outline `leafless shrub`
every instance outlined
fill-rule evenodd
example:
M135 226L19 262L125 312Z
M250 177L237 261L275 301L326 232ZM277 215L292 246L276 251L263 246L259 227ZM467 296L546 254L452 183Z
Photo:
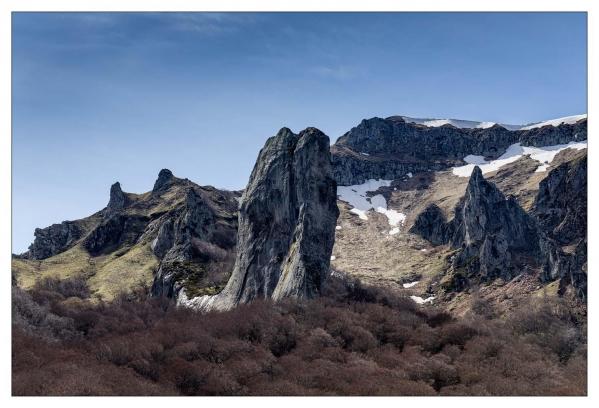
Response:
M74 293L54 282L39 285L30 293L13 288L13 395L436 395L586 395L586 339L584 327L561 303L546 299L533 305L524 304L506 320L475 312L464 318L415 306L413 302L387 291L340 280L327 285L325 296L313 300L273 302L259 300L227 312L200 314L141 296L123 296L113 302L66 301L65 296Z

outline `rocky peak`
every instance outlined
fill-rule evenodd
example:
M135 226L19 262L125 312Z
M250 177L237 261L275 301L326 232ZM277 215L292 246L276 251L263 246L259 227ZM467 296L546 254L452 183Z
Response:
M156 193L164 191L175 179L175 177L171 171L167 169L162 169L159 173L156 181L153 188L152 193Z
M471 175L465 194L456 207L454 219L446 224L440 209L430 206L419 215L411 231L420 235L434 244L447 243L457 251L452 262L453 274L451 288L461 290L470 280L483 281L499 278L510 279L521 272L522 259L537 261L540 253L539 242L539 233L534 221L511 196L506 198L495 185L484 178L480 169L477 165Z
M224 290L216 296L182 300L187 304L200 309L212 308L227 309L257 298L312 297L320 293L321 286L329 272L330 257L333 245L336 220L339 213L336 202L336 184L332 175L328 137L316 128L308 128L297 135L284 127L273 137L269 138L259 154L247 187L243 193L239 214L237 257L232 275Z
M106 215L110 216L122 209L128 204L128 199L124 192L122 191L120 183L116 182L111 186L110 191L110 198L107 207Z
M477 273L481 279L491 279L499 277L510 278L521 272L517 267L519 263L518 258L523 255L538 259L539 245L539 237L534 220L520 207L516 200L511 197L506 198L500 190L492 183L484 179L481 169L476 165L472 174L462 201L457 207L455 216L450 227L451 233L451 245L455 248L461 248L461 252L456 258L453 265L459 268L465 267L469 273Z

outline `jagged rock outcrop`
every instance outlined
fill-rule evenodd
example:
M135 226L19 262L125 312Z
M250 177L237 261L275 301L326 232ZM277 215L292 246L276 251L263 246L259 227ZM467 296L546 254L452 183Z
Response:
M580 298L586 299L587 281L587 157L586 152L581 152L577 158L565 163L550 171L548 175L539 185L539 191L533 207L533 212L546 236L545 241L542 246L545 261L541 278L546 281L560 279L560 285L562 292L567 285L572 285Z
M522 265L529 261L538 262L540 256L539 235L534 219L527 214L512 197L505 197L495 185L485 180L479 167L475 167L470 179L464 196L456 207L454 218L445 224L443 213L435 206L429 206L417 219L412 230L435 244L445 243L458 250L452 260L453 278L453 289L461 290L469 280L486 281L498 278L510 279L522 272Z
M196 191L193 187L187 190L184 206L164 217L155 238L152 242L152 250L161 262L152 287L152 295L174 297L183 286L183 281L188 279L190 274L203 274L202 266L214 262L222 261L235 248L236 223L223 219L209 198L201 191ZM235 208L229 208L233 213Z
M78 245L93 258L102 255L112 255L101 260L87 262L84 257L69 258L66 262L85 262L85 268L96 264L100 268L114 260L127 259L120 264L130 264L132 274L158 262L152 287L152 295L176 297L179 288L186 287L190 293L213 293L221 290L231 273L234 259L237 230L237 214L240 192L225 191L209 186L199 186L189 180L177 178L168 169L162 169L151 193L139 194L125 193L118 182L111 186L109 204L100 211L81 220L69 221L36 230L36 238L29 251L19 257L23 259L45 259ZM73 267L81 270L83 264L79 263Z
M519 257L538 259L539 255L539 235L533 218L528 215L512 197L505 197L495 185L485 180L479 167L475 167L470 179L463 199L457 206L454 218L450 226L451 230L450 244L454 248L462 248L454 260L454 267L459 268L465 268L471 273L477 273L479 277L485 280L501 277L505 279L510 279L521 272Z
M176 179L171 171L167 169L162 169L159 173L157 180L156 180L152 190L152 194L159 194L167 189Z
M539 185L539 191L533 206L533 213L537 218L541 227L554 239L563 246L586 237L587 226L587 158L586 151L580 153L580 157L576 159L562 164L556 168L551 170L547 176Z
M59 224L55 224L43 229L37 228L34 233L35 239L28 251L24 256L26 258L39 260L48 258L69 249L73 245L81 238L84 230L78 223L70 221L65 221Z
M106 219L105 219L87 235L83 242L83 246L91 255L96 256L109 253L123 247L132 246L142 234L150 221L149 217L141 215L116 214Z
M336 184L332 175L328 137L315 128L308 128L297 135L284 128L267 141L260 153L243 196L239 212L239 225L237 254L234 271L224 290L216 296L191 299L185 297L181 300L183 304L201 309L227 309L258 298L280 299L286 297L312 297L320 293L323 282L329 273L330 257L334 241L335 224L339 213L336 202Z
M122 210L125 206L129 204L129 200L125 193L122 191L120 183L116 182L111 186L110 193L110 198L103 217L107 218Z
M409 232L419 235L430 242L434 245L439 245L446 244L449 240L450 232L449 225L443 212L437 205L433 203L426 207L424 211L419 214Z
M491 158L498 158L511 144L518 143L528 146L544 146L586 140L587 136L587 123L585 119L573 124L563 124L557 127L549 126L527 130L510 131L498 125L483 129L462 129L449 125L431 127L405 122L402 117L396 116L385 119L375 118L365 120L338 139L336 143L331 147L334 176L339 185L349 185L360 184L369 179L396 179L410 172L414 173L430 170L437 171L463 164L462 159L468 155L480 155Z
M456 207L454 218L447 223L441 210L434 204L429 205L416 219L410 231L423 237L435 245L448 244L457 251L452 260L449 289L460 290L468 286L470 280L488 280L500 277L507 280L527 269L541 271L540 279L545 282L560 279L560 294L572 286L579 297L586 300L587 278L587 165L586 152L580 152L574 159L566 162L553 169L539 185L539 190L530 214L526 213L512 197L505 197L495 185L484 179L479 168L475 167L464 196Z
M398 160L388 156L366 155L356 151L349 147L340 145L333 145L331 148L331 157L335 179L338 185L353 185L363 183L370 179L381 179L392 180L406 175L409 173L415 173L444 170L451 166L462 165L461 161L457 160L431 160L427 161L409 160Z
M173 219L169 218L160 225L157 236L152 242L151 247L154 254L160 259L164 258L167 252L173 247L175 238L175 233Z
M45 259L70 249L84 238L83 245L93 253L98 254L107 246L114 246L126 242L130 244L131 239L129 230L126 235L122 233L133 225L139 227L139 222L130 222L125 225L125 221L121 219L109 220L114 216L119 214L131 201L127 194L122 191L120 183L116 182L111 186L109 202L103 210L85 219L73 221L65 221L60 224L54 224L46 228L35 230L35 240L23 257L33 259Z
M572 141L582 141L587 140L587 119L583 119L573 124L564 124L554 127L556 126L549 125L528 130L523 130L517 131L518 135L518 141L522 143L522 145L539 147L551 145L566 144Z

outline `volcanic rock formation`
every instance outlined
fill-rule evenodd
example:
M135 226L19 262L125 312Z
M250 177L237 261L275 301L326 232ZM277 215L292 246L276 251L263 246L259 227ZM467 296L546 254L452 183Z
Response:
M232 275L224 290L216 296L206 296L188 300L182 299L183 303L199 309L225 309L260 298L280 299L285 297L308 298L319 294L323 283L328 275L336 222L339 212L336 201L336 184L332 176L329 147L329 138L317 129L309 128L296 135L286 128L282 128L275 137L269 138L260 153L241 201L236 262Z
M539 184L539 191L533 207L533 213L536 217L540 226L546 234L546 241L542 245L545 260L542 278L545 282L560 278L560 288L562 292L568 284L574 287L578 296L586 299L587 279L587 155L584 151L574 160L562 164L549 172L548 176Z
M36 228L34 234L35 238L34 242L30 245L28 252L22 255L25 258L38 260L45 259L64 251L74 244L82 236L82 228L75 222L65 221L59 224L54 224L48 227L42 229Z
M447 243L458 251L453 258L452 265L454 281L451 288L461 290L468 280L488 281L497 278L510 279L521 272L522 260L526 258L535 262L540 258L539 235L534 219L525 212L512 197L505 197L494 184L485 180L479 167L475 167L470 179L464 196L456 207L454 219L447 223L440 209L433 204L418 216L410 232L418 234L437 245Z
M587 139L587 120L583 119L573 124L562 124L558 126L546 126L525 130L512 131L498 125L487 128L459 128L449 125L430 127L407 122L400 116L394 116L386 119L376 118L366 119L339 138L331 148L334 176L339 185L351 185L360 184L369 179L397 179L409 173L445 170L451 167L463 164L462 159L468 155L480 155L494 159L503 154L508 146L518 142L524 146L543 146L563 144L573 141L582 141Z

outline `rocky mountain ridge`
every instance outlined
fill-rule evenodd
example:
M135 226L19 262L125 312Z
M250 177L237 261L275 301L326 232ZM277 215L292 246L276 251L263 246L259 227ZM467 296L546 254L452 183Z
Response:
M436 276L444 276L440 284L451 291L468 291L470 286L517 279L520 274L532 274L545 285L560 281L560 294L573 288L579 298L586 299L586 150L567 149L542 165L526 155L484 176L478 168L468 179L452 174L452 167L464 165L464 156L476 154L491 159L501 156L511 144L546 146L586 140L586 120L512 132L497 125L478 129L459 129L450 125L431 127L405 122L401 117L365 120L329 147L327 136L311 127L297 135L285 128L267 142L259 156L239 209L241 193L199 186L164 169L159 174L152 191L142 194L125 193L118 182L111 186L108 206L91 216L36 230L36 238L28 252L12 260L25 287L41 276L85 276L95 290L110 297L143 281L151 287L151 295L178 298L179 303L202 309L209 303L223 310L259 297L314 297L329 272L329 257L334 271L363 279L385 275L385 285L407 284L411 293L434 297ZM377 191L366 192L363 199L374 204L357 212L341 200L336 202L335 184L359 183L370 178L386 178ZM391 231L388 214L399 216ZM335 228L337 206L341 211L340 221ZM385 255L374 254L385 247Z
M100 292L110 298L120 290L127 290L128 283L137 284L146 275L138 269L150 270L153 279L144 283L152 285L154 295L171 294L185 284L196 289L197 285L212 287L220 285L228 278L228 273L210 277L209 269L218 266L224 268L234 255L237 226L237 210L240 193L220 190L210 186L201 187L186 179L177 178L167 168L160 171L152 191L142 194L123 193L119 182L111 185L109 202L105 208L85 219L65 222L36 230L36 237L28 252L19 256L16 262L28 272L35 268L42 274L46 269L54 275L62 276L66 273L90 275L92 281L105 273L114 276L112 265L124 265L132 270L118 273L128 275L121 288L115 287ZM64 271L59 270L54 263L56 257L63 257ZM172 271L180 269L185 264L184 272L180 276ZM188 265L194 265L193 274L189 274ZM110 285L119 285L115 280ZM28 281L34 277L27 276Z
M568 286L573 287L578 297L586 299L586 212L586 154L578 154L576 158L553 169L541 183L532 211L527 214L513 197L505 197L493 183L485 180L479 167L475 167L463 197L455 208L453 220L446 221L445 214L436 204L429 205L416 219L410 231L423 237L434 245L448 245L455 251L451 257L451 267L445 278L446 289L460 291L469 286L472 280L479 282L500 278L507 281L524 272L533 273L537 269L539 279L544 282L559 280L562 294Z
M487 128L459 128L449 125L433 127L407 122L400 116L394 116L386 119L378 118L366 119L341 137L337 141L331 148L336 181L340 185L351 185L360 184L369 179L396 179L411 173L426 171L440 171L464 164L463 158L469 155L478 155L493 159L498 158L511 145L518 143L524 146L533 146L537 147L563 144L573 141L582 141L587 139L587 121L583 119L573 124L550 125L526 130L509 130L497 125Z

